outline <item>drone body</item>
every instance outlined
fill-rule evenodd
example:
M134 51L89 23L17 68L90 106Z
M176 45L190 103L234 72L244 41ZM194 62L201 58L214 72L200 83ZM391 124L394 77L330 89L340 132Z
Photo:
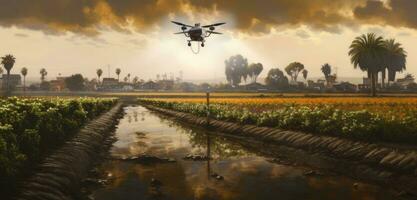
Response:
M181 28L182 32L178 32L174 34L183 34L188 38L189 38L188 42L188 46L191 46L191 42L201 42L201 47L204 47L205 38L209 37L212 34L221 34L223 33L216 32L214 31L216 26L220 26L226 23L219 23L208 25L200 26L199 22L193 26L185 24L179 22L171 21L173 23L177 25L181 26ZM205 30L208 29L210 30Z

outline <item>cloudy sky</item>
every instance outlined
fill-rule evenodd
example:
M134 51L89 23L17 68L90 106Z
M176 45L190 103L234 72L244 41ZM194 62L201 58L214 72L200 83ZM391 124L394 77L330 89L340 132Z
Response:
M122 70L122 75L129 73L144 79L155 78L156 74L182 72L187 80L224 78L224 60L233 55L240 54L248 58L249 62L260 62L264 64L263 77L270 68L283 68L291 62L298 61L303 63L310 72L309 77L321 77L320 66L327 62L338 68L338 75L346 77L362 77L363 73L352 66L347 55L349 45L353 39L363 33L374 32L387 38L394 38L402 44L408 53L407 72L417 74L417 27L417 0L228 0L0 0L0 55L12 53L17 59L13 72L18 72L23 66L29 69L29 77L38 77L40 68L47 68L49 80L60 74L67 75L80 72L89 77L93 77L97 68L102 68L106 77L110 67L110 76L115 76L114 69L119 66ZM171 34L179 31L179 27L169 23L170 19L190 24L198 22L205 24L220 22L228 22L217 30L226 34L209 37L205 46L199 54L193 54L186 44L186 39L181 35Z

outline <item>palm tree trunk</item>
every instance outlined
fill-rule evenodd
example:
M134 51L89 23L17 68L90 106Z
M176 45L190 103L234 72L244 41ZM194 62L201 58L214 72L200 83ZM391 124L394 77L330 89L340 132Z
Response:
M386 69L383 69L382 72L381 77L382 75L382 88L385 88L385 83L386 73Z
M373 72L371 75L371 84L372 96L375 97L376 97L376 88L377 80L376 82L377 77L377 73Z
M388 85L389 87L390 83L395 81L395 74L396 72L394 70L390 69L388 69Z
M23 86L24 94L26 92L26 88L25 79L25 75L24 77L24 88Z
M10 74L10 70L7 70L7 95L9 95L10 91L10 86L9 82L10 78L9 80Z

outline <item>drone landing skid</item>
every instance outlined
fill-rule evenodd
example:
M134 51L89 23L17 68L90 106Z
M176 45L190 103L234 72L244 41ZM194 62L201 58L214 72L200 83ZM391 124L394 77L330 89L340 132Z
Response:
M188 46L191 47L192 46L191 42L198 42L200 46L201 44L201 47L204 47L205 46L204 42L206 41L196 41L188 40Z
M191 42L194 42L192 41L188 41L188 45L193 53L195 54L199 54L201 48L199 47L204 47L204 45L205 47L204 42L198 41L193 41L198 43L197 48L198 49L194 49Z

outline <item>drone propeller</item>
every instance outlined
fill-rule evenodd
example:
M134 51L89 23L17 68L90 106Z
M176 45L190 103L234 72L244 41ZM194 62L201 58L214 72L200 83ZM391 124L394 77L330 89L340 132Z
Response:
M207 28L215 26L219 26L225 24L227 24L223 22L221 23L217 23L209 25L202 26L203 28Z
M215 34L223 34L223 33L212 31L207 31L208 33Z
M173 23L178 25L192 28L193 26L188 25L178 22L174 21L170 21Z
M176 34L182 34L187 32L176 32L178 33L173 33Z

